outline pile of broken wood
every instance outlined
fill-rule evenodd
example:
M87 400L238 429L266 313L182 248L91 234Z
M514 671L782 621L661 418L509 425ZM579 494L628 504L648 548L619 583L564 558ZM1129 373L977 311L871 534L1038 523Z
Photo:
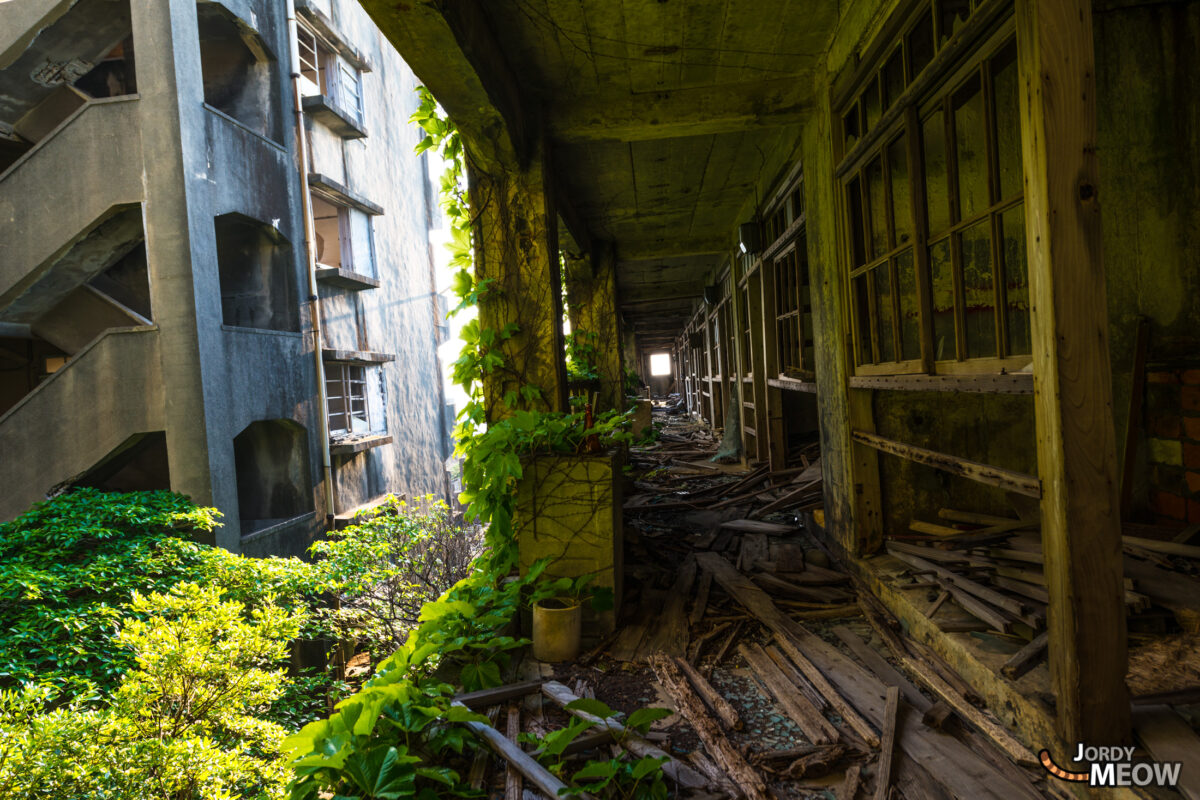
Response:
M902 588L937 592L924 613L945 632L992 631L1019 636L1029 641L1001 668L1004 676L1017 680L1044 659L1048 637L1045 628L1048 601L1037 515L1012 519L950 509L939 510L940 523L914 521L909 529L924 541L889 539L885 550L904 566ZM1185 543L1200 526L1165 537L1163 530L1127 524L1123 544L1125 552L1124 596L1132 630L1164 630L1163 617L1171 617L1185 632L1200 633L1200 582L1193 576L1200 565L1200 547ZM949 600L969 616L938 614L946 609Z

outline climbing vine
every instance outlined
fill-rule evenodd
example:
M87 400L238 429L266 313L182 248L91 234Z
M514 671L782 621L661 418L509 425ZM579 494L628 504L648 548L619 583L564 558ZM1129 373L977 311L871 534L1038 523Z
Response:
M505 370L517 374L499 346L520 332L519 323L509 320L500 328L486 327L477 315L462 327L463 348L452 369L452 380L465 391L469 401L459 414L455 432L456 454L462 457L463 492L460 499L467 504L467 516L488 525L486 563L480 566L497 576L504 575L515 565L517 556L512 524L516 485L522 475L522 457L545 453L574 453L594 433L607 443L627 440L627 416L614 412L598 416L589 428L584 413L539 412L520 408L542 397L542 390L521 378L518 389L506 391L498 401L504 412L501 419L489 419L482 380ZM419 86L420 106L410 119L426 132L416 152L436 151L447 164L439 188L441 204L450 226L450 266L455 270L453 287L459 302L451 314L458 314L479 306L500 290L490 278L478 279L474 261L477 227L466 192L467 158L459 131L451 120L443 115L430 91ZM567 358L579 377L596 377L596 334L580 334L569 337Z

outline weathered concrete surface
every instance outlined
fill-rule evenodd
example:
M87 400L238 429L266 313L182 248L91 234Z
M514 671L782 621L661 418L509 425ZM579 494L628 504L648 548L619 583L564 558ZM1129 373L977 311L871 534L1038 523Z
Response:
M514 163L491 172L470 169L470 205L476 216L475 241L476 280L492 281L479 303L480 330L511 331L509 339L500 338L490 347L501 355L505 362L483 378L484 401L488 420L504 419L515 408L555 411L566 410L566 379L563 349L561 284L557 235L557 216L553 209L546 164L539 153L524 170Z
M0 262L0 310L18 302L31 307L44 305L38 296L49 291L60 299L68 291L108 265L102 261L85 260L75 267L66 268L67 276L57 276L55 268L71 249L111 215L143 201L140 119L140 102L135 97L92 102L66 125L0 178L0 241L4 242L4 257Z
M56 485L85 472L134 434L163 429L165 423L163 382L160 369L159 330L145 327L111 331L93 342L0 418L0 449L6 456L0 459L0 519L10 519L24 511Z
M523 475L518 484L513 529L519 548L520 568L523 574L535 561L548 557L551 561L544 574L553 578L595 575L593 586L613 589L613 609L593 615L585 608L585 625L592 624L601 635L614 630L621 603L623 584L623 543L620 459L615 451L595 456L538 456L523 463Z
M566 257L565 279L568 309L572 334L583 333L596 352L596 368L600 385L597 411L624 410L623 369L621 342L617 311L615 251L609 242L596 244L592 253L580 258Z

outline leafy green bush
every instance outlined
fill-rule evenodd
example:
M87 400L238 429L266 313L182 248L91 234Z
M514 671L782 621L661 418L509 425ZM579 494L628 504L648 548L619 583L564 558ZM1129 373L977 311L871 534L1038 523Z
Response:
M268 595L256 609L225 598L221 587L180 584L166 594L134 595L130 611L145 618L127 617L115 640L129 650L137 666L127 671L112 698L90 709L77 702L47 712L42 709L56 700L52 686L27 684L21 690L0 690L0 784L10 796L28 798L160 798L164 800L194 800L238 797L257 800L283 797L290 772L279 751L285 729L261 718L267 707L280 696L285 679L281 670L272 668L284 657L290 640L298 634L304 616L278 607Z
M219 524L216 509L196 507L184 496L165 492L106 493L86 487L41 503L12 522L0 524L0 687L32 682L53 685L64 695L95 699L113 689L133 663L132 653L117 640L118 627L125 614L144 615L128 605L136 593L163 593L184 582L220 587L225 598L256 606L272 595L281 604L299 609L309 607L322 587L314 567L297 559L248 559L193 541L192 537L209 533Z
M331 532L328 539L315 543L310 550L330 587L341 595L342 607L334 618L344 637L363 640L374 654L381 656L396 651L418 623L422 606L431 599L437 598L470 573L471 563L481 544L480 535L455 523L446 504L429 497L422 498L420 505L412 506L390 495L383 506L344 530Z

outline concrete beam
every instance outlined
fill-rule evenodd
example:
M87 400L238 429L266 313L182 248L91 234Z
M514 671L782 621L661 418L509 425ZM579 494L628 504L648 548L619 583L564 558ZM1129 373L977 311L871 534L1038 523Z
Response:
M584 97L573 103L559 103L546 111L548 130L555 139L566 142L613 140L624 142L742 132L753 129L772 128L803 123L810 109L811 81L807 73L775 79L688 88L649 93L620 92Z
M507 162L527 163L536 137L536 124L531 121L517 81L477 0L443 0L437 4L405 2L398 0L362 0L361 4L378 27L458 126L472 155L492 165Z

